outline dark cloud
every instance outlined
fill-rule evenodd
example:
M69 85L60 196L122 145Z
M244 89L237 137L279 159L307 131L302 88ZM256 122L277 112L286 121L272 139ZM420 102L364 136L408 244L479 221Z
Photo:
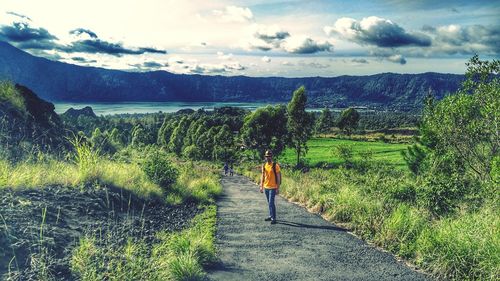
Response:
M160 68L164 66L168 66L168 64L166 64L166 65L151 61L148 61L143 63L143 66L149 68Z
M164 50L161 50L153 48L146 47L142 47L138 49L140 50L139 51L143 52L144 53L154 53L165 54L168 52Z
M94 60L90 60L83 57L73 57L71 58L74 62L75 61L82 63L95 63L98 61Z
M285 44L283 46L286 51L290 53L301 54L311 54L319 52L333 52L333 46L331 43L327 42L319 43L309 38L305 38L305 39L299 42L299 44L292 44L288 42Z
M58 38L50 33L49 31L43 28L35 28L31 27L29 23L25 22L15 22L11 25L4 25L0 26L0 40L6 41L12 44L21 49L40 50L52 50L57 49L61 46L55 42Z
M373 45L379 47L393 47L416 46L427 47L431 45L431 38L425 34L417 33L409 33L403 29L403 28L389 20L372 16L370 17L364 18L359 22L354 19L348 18L342 18L336 21L334 27L326 26L324 30L328 34L337 34L341 37L350 41L352 41L362 45Z
M290 33L286 31L275 31L277 32L270 33L266 33L256 32L254 35L255 37L264 41L268 43L272 43L285 39L290 36Z
M351 62L364 64L368 64L369 62L365 59L352 59Z
M88 35L91 39L78 40L72 43L69 47L65 48L65 52L73 52L96 53L101 53L108 54L116 56L120 56L124 54L136 55L140 54L149 53L157 53L164 54L168 53L164 50L160 50L148 47L141 47L136 49L126 48L120 43L115 43L109 42L99 39L96 33L88 29L81 28L77 28L68 32L78 36L84 34Z
M147 62L133 64L129 64L129 65L137 69L135 70L142 71L146 71L157 70L161 68L170 65L167 63L160 63L152 61L145 61Z
M75 35L79 36L79 35L83 34L87 34L89 37L94 38L98 38L97 34L93 32L90 30L81 28L77 28L77 29L72 30L68 33Z
M98 53L102 53L116 56L120 56L126 54L135 55L147 53L157 53L166 54L166 51L149 48L144 48L134 49L126 48L120 43L113 43L109 42L99 39L88 39L86 40L81 40L74 42L70 46L65 49L65 51L70 52Z
M323 64L316 62L309 62L307 63L303 61L300 61L297 65L309 67L313 68L322 69L330 67L330 65L328 64Z
M6 14L13 15L20 18L27 20L32 21L31 18L28 17L24 15L17 13L9 11L7 12L6 13Z
M255 45L257 46L252 46L252 48L257 49L263 51L269 51L273 48L269 46L259 45Z
M12 26L4 25L0 27L0 39L11 42L18 42L41 41L49 41L57 39L57 37L49 33L47 29L41 28L32 28L28 23L18 22L14 22Z
M370 51L370 54L382 60L386 60L391 62L396 63L403 65L405 65L407 62L406 58L401 54L400 54L393 50L387 49L375 49Z

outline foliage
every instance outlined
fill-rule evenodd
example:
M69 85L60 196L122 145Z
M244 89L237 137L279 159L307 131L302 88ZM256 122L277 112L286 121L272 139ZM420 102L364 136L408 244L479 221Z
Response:
M20 95L16 89L15 85L12 82L8 81L0 81L0 103L8 103L12 105L12 106L22 112L26 112L25 102L24 98Z
M356 128L358 124L360 118L360 114L353 108L348 108L341 113L337 126L348 135L352 134L352 133Z
M182 118L177 125L173 131L168 145L169 150L179 156L181 155L182 150L184 143L184 139L186 136L187 131L189 127L190 120L186 117L182 117Z
M332 152L333 156L335 156L339 158L343 161L346 166L350 166L352 163L353 155L353 151L352 146L344 144L340 144L333 147Z
M407 150L401 152L404 159L409 169L416 175L418 175L420 171L424 169L421 165L424 165L424 161L426 154L425 149L426 148L421 145L417 144L413 144L413 145L408 147Z
M420 129L421 135L421 142L425 147L426 153L418 153L413 149L414 155L408 155L409 163L414 171L421 176L423 184L420 192L423 203L436 215L446 215L455 210L461 202L475 198L481 198L483 193L493 180L492 176L495 160L500 154L500 110L500 83L498 76L500 69L500 62L495 60L491 61L481 61L475 55L468 64L467 79L457 94L449 96L438 102L428 101L424 112Z
M165 190L169 189L173 183L175 183L178 176L178 172L176 168L175 169L166 155L160 151L152 151L146 152L145 158L141 166L143 170L150 180L159 185Z
M314 116L311 114L305 111L307 100L305 89L303 86L294 91L292 99L287 106L287 127L289 134L289 141L291 145L296 151L297 159L296 165L298 166L300 162L300 157L305 155L307 152L307 142L311 136L314 122Z
M137 124L132 130L131 137L131 144L134 146L142 146L150 144L153 144L155 139L152 133L144 128L141 124Z
M258 155L260 156L269 148L273 150L274 155L279 155L284 149L288 141L287 118L286 108L280 104L276 106L268 106L264 108L260 108L249 114L245 118L244 124L240 132L240 136L245 147L254 151Z
M321 114L317 120L316 125L316 133L321 134L325 134L329 132L330 128L334 126L334 118L331 111L327 108L324 108L321 113Z

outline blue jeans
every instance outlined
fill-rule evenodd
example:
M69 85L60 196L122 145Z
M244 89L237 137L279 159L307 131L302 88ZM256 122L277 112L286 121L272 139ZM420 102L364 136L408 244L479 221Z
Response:
M275 220L276 218L276 212L275 201L276 189L263 189L265 190L265 194L268 202L269 208L269 213L272 220Z

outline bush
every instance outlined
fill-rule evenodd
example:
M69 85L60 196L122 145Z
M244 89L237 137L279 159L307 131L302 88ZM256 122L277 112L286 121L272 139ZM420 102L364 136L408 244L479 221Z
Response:
M334 146L332 152L331 152L334 157L336 157L335 156L339 158L344 162L346 166L350 166L352 165L353 157L353 149L351 145L341 144Z
M175 183L178 176L178 172L176 168L172 166L172 165L168 158L165 154L158 151L152 151L147 154L146 158L142 164L142 168L150 180L161 186L165 190L169 189L173 183Z
M452 175L440 174L430 174L426 176L417 192L417 196L420 204L427 208L434 216L443 216L453 212L460 202L463 201L464 196L468 193L471 185L467 180L457 173L450 174Z

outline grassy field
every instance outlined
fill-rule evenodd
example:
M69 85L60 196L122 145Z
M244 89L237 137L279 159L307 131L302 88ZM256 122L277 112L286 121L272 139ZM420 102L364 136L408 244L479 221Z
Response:
M341 159L334 155L335 146L342 145L351 147L354 155L354 160L361 158L360 153L363 152L371 151L373 160L377 162L382 162L405 170L406 166L404 160L401 154L407 147L407 144L392 144L381 142L377 142L357 141L340 139L326 138L313 138L307 142L309 150L305 158L308 165L313 166L320 166L323 164L331 164L336 166L343 163ZM277 161L287 164L296 164L296 156L295 151L291 149L287 149L280 157Z

